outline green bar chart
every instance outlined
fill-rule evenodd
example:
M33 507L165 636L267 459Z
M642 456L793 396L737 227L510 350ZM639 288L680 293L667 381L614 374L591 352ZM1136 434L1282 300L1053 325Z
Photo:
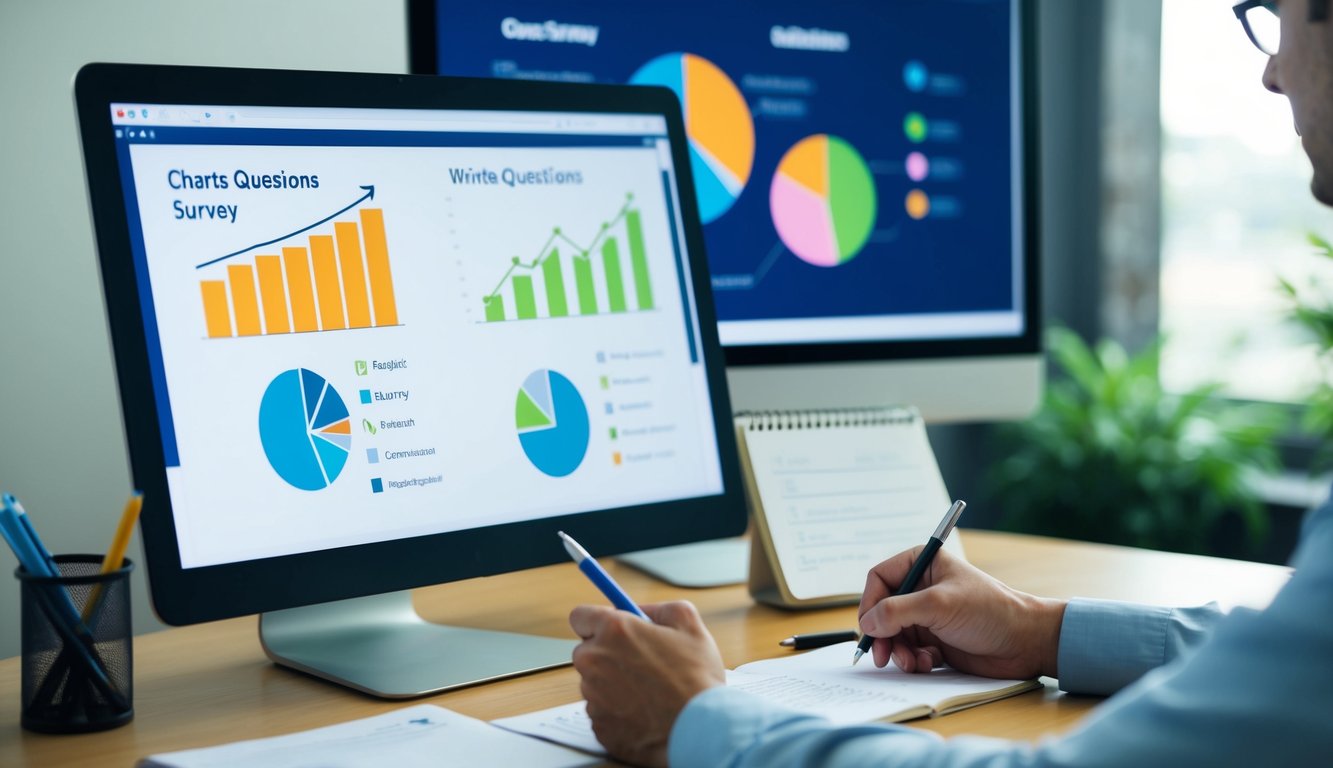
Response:
M591 261L586 255L579 255L574 257L574 267L580 314L585 315L592 315L597 314L597 307Z
M513 275L512 282L515 301L515 307L518 319L535 319L537 315L536 301L531 276Z
M633 195L627 195L625 203L614 217L601 224L594 239L585 245L570 238L563 227L556 227L531 259L511 256L509 267L492 291L482 297L485 323L492 323L654 310L655 306L648 250L640 211L633 206Z
M640 309L653 309L653 297L646 252L645 250L640 215L637 210L626 211L625 220L628 240L630 249L631 261L636 291L636 300Z
M609 310L613 312L624 312L626 308L623 280L620 265L617 241L613 239L606 239L602 246L602 257L607 287Z
M563 317L568 315L568 308L560 259L558 250L553 249L541 264L544 279L548 310L551 317Z

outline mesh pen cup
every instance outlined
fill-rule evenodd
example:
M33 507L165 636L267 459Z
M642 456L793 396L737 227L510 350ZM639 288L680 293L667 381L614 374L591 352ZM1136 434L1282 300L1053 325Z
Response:
M104 575L100 573L100 555L71 555L55 557L59 577L42 577L20 568L15 573L21 588L21 725L28 730L49 733L77 733L105 730L125 724L133 718L130 575L133 565L127 558L122 568Z

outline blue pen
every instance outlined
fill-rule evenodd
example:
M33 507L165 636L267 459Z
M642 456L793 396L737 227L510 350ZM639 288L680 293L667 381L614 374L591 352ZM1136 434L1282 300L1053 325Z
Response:
M60 574L53 557L44 545L31 523L22 505L16 497L6 492L3 496L3 503L6 509L11 510L18 524L26 534L34 552L33 563L39 567L44 566L44 572L32 569L25 562L25 568L40 575L51 577L56 577Z
M124 702L123 698L112 686L97 654L90 633L65 589L53 585L49 591L38 589L35 594L48 610L60 616L50 615L53 627L65 638L66 646L82 659L103 695L113 702ZM13 495L5 493L0 499L0 532L9 544L23 568L30 573L47 578L59 577L58 567L32 527L21 504ZM47 680L56 673L54 667Z
M3 507L0 511L0 528L4 529L5 536L24 569L36 575L48 578L57 578L61 575L52 556L37 535L20 502L11 494L5 493L1 499ZM82 635L90 634L68 593L63 589L56 588L52 591L59 596L58 609L71 628Z
M40 558L13 510L6 506L0 509L0 532L13 551L16 558L23 568L39 575L47 576L45 565L40 566L36 565ZM35 566L40 570L34 570Z
M566 550L577 565L579 569L610 601L617 608L631 613L646 621L650 621L649 617L644 613L587 551L572 538L563 532L558 532Z

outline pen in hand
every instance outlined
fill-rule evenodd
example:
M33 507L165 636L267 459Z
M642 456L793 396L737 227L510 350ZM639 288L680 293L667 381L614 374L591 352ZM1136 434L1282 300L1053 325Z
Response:
M923 550L914 562L912 567L903 581L895 592L894 596L904 595L914 591L925 572L933 561L935 555L954 528L967 504L961 500L956 500L947 511L934 533L928 540ZM875 638L867 634L862 637L854 654L852 663L854 666L873 645Z
M616 608L632 613L646 621L651 621L648 617L586 550L571 537L561 531L557 533L562 541L566 550L577 565L579 569L610 601Z
M801 634L796 634L779 642L779 646L791 648L796 651L813 649L850 641L858 640L858 633L854 630L837 630L824 632Z

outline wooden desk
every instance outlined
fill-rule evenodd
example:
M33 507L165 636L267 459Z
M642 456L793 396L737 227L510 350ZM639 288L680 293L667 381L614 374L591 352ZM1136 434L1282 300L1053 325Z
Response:
M115 731L79 736L49 736L24 732L19 725L19 659L0 660L0 766L127 766L148 754L282 734L368 716L404 706L403 702L381 701L276 667L264 656L257 641L256 618L250 617L144 635L135 639L135 721ZM965 531L963 540L971 562L1015 587L1051 597L1091 596L1170 605L1187 605L1216 600L1226 605L1264 606L1287 579L1289 570L1274 566L978 531ZM565 621L570 607L579 602L604 603L602 596L569 564L421 590L415 596L420 612L432 620L476 627L572 637ZM785 653L776 643L791 633L855 627L854 608L789 613L753 604L743 586L694 591L674 589L625 566L610 563L615 576L638 601L651 602L685 597L694 601L717 638L727 667ZM1095 706L1099 699L1062 695L1049 680L1045 690L933 720L917 721L917 726L947 735L969 733L1029 740L1066 730ZM570 667L429 697L424 700L485 720L578 700L578 678Z

